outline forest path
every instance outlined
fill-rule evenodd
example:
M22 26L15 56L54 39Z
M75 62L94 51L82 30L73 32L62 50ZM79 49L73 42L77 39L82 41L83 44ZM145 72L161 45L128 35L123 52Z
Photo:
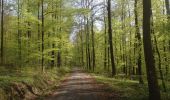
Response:
M113 92L110 87L104 84L97 83L94 78L90 75L77 68L75 68L69 76L65 79L54 93L50 96L43 100L120 100L118 94Z

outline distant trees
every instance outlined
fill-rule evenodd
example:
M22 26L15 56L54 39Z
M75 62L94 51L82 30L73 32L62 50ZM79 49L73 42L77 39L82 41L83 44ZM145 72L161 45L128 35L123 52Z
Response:
M103 2L95 2L95 0L81 0L81 4L79 0L75 3L79 6L78 7L83 9L85 13L77 13L79 14L75 17L81 20L75 20L76 26L81 25L77 33L76 42L76 47L80 50L74 50L80 53L74 55L79 59L81 53L81 63L86 62L85 68L92 71L91 66L94 67L94 62L93 55L95 49L95 68L94 72L107 74L111 76L120 77L124 77L135 80L138 79L139 83L144 84L145 82L145 75L147 75L148 82L150 94L150 98L158 100L160 99L160 93L158 83L158 79L161 79L163 87L165 88L165 83L164 75L168 76L169 68L168 64L169 60L169 52L168 54L169 46L169 41L168 37L169 29L169 21L167 24L166 20L170 18L168 14L169 10L169 0L161 1L163 0L155 0L156 4L163 4L161 5L153 5L151 10L151 0L142 0L144 1L136 0L116 0L115 2L111 2L111 0L103 0ZM101 10L92 17L91 14L96 10ZM165 7L167 15L164 15ZM154 12L152 16L152 8ZM160 17L164 19L160 21ZM94 5L99 5L95 8ZM155 73L158 71L160 73ZM146 65L146 68L143 67Z
M58 60L58 66L62 66L62 62L66 66L71 65L67 62L71 62L72 56L72 52L68 52L72 49L72 43L69 42L69 36L72 31L71 28L73 24L73 16L75 12L71 6L65 8L60 4L65 5L63 0L52 0L52 2L41 0L15 0L9 1L1 0L0 5L1 10L0 15L1 20L0 26L1 24L0 33L0 65L7 66L16 66L13 68L21 68L26 66L35 67L39 67L43 72L47 68L55 68ZM59 56L58 57L57 52L59 52ZM71 2L67 2L68 5ZM68 11L70 13L65 13ZM60 61L63 60L63 62ZM52 7L53 4L53 9Z
M147 75L150 94L150 98L154 98L159 99L159 89L157 79L162 80L162 86L169 78L169 66L170 56L169 52L170 48L169 35L170 16L169 0L154 0L155 4L152 5L153 13L151 17L151 0L116 0L113 2L110 0L74 0L72 1L64 0L13 0L1 0L0 14L1 18L0 43L0 64L5 66L6 63L12 66L20 67L21 69L25 66L38 67L42 72L47 68L53 68L71 65L80 66L91 71L110 76L121 77L133 80L137 80L144 85L145 81L145 75ZM146 62L146 69L144 67ZM157 70L160 73L156 73Z

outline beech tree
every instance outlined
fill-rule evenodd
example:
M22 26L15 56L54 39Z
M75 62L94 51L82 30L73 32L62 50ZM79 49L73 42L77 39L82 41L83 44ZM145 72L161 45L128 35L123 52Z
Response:
M4 63L4 0L1 0L1 65L5 64Z
M36 69L37 72L46 73L56 70L61 70L65 68L79 67L105 79L110 82L115 82L115 80L122 81L122 79L135 85L134 86L141 87L138 91L134 91L137 93L143 90L145 94L140 97L145 96L144 99L149 95L150 100L160 100L160 98L166 99L165 96L166 94L168 99L169 88L170 72L169 68L170 56L169 50L170 50L169 34L170 30L170 13L169 0L101 0L28 0L0 0L0 56L0 77L2 69L13 71L20 75L23 70L27 70ZM9 76L14 76L12 72ZM121 84L126 84L124 80ZM149 93L150 94L145 90L149 89ZM145 87L147 83L148 87Z
M111 62L112 68L112 76L116 75L116 71L115 62L113 51L113 47L112 36L112 23L111 19L112 21L111 7L111 0L108 0L108 9L107 7L108 13L108 29L109 37L110 51Z
M151 34L151 16L152 12L151 7L151 0L143 0L143 35L144 49L145 59L147 72L147 76L149 91L149 100L161 100L160 94L160 90L159 89L157 77L155 64L154 57L152 49Z

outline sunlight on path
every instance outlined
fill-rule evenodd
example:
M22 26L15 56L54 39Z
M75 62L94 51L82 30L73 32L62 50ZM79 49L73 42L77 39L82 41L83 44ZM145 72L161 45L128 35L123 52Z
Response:
M120 100L119 97L116 93L112 92L110 88L107 86L106 85L97 83L89 74L85 73L78 69L74 69L71 75L63 81L62 85L57 89L55 93L54 93L50 96L43 100Z

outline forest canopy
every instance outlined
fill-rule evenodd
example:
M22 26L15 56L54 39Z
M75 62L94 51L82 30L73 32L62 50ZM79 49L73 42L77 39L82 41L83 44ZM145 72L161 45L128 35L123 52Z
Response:
M83 70L90 74L105 77L105 83L109 79L126 80L136 82L139 88L141 84L144 88L147 95L143 98L147 97L151 100L166 100L170 99L170 65L169 67L170 59L170 7L169 0L0 0L0 77L0 97L1 95L1 90L4 91L9 86L15 82L19 83L24 81L28 84L36 85L33 83L35 77L41 80L40 76L49 79L53 75L52 80L56 79L53 77L65 77L66 73L71 72L75 67ZM103 78L94 77L101 81ZM24 80L24 76L28 78L28 80Z

